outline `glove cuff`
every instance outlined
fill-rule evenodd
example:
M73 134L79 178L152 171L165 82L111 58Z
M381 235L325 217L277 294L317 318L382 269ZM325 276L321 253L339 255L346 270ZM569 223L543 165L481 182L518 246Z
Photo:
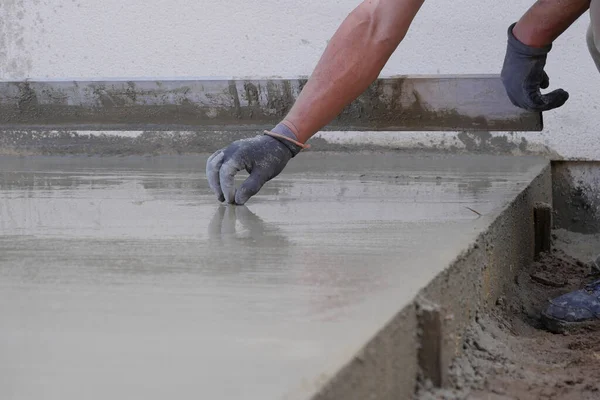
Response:
M293 132L284 124L280 123L271 131L264 131L264 134L272 137L280 142L288 148L291 152L293 158L304 149L310 148L310 146L301 143L297 141L297 138Z
M529 46L521 42L515 37L513 33L513 29L516 24L517 23L513 23L508 29L508 46L518 53L523 55L536 57L537 56L545 56L549 53L552 48L552 44L542 47L535 47Z

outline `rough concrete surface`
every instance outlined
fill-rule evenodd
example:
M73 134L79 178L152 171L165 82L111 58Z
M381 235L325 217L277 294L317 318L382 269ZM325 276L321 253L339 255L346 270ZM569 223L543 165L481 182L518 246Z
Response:
M306 83L306 79L226 79L209 78L193 80L41 81L0 82L0 128L93 129L102 130L163 129L170 130L194 127L209 130L245 130L270 129L286 116ZM343 130L417 130L540 131L542 127L542 114L527 112L514 106L509 100L499 76L495 75L463 76L413 76L378 79L325 128Z
M450 359L460 354L464 340L465 329L476 317L478 313L484 311L494 304L522 269L533 261L535 253L534 208L538 202L551 202L551 182L550 169L547 165L512 201L499 218L492 222L486 231L482 233L468 250L460 254L451 266L429 283L420 295L428 301L439 305L443 310L445 317L444 325L446 345L444 362L449 363Z
M206 152L212 152L227 146L236 140L251 137L263 131L87 131L53 130L0 130L0 155L153 155L196 154ZM310 139L311 152L329 151L389 151L451 153L514 155L542 155L546 157L556 157L548 148L536 146L530 142L521 134L509 133L498 136L486 131L479 132L464 132L456 137L448 135L438 139L432 132L424 132L418 141L406 142L399 136L402 132L321 132Z
M553 232L554 249L519 271L512 282L506 287L498 301L479 315L469 328L462 355L455 360L450 371L451 386L443 390L421 387L419 394L420 400L507 400L511 399L528 400L548 399L575 400L594 400L600 398L600 369L598 363L600 349L599 332L586 330L574 331L563 335L551 333L545 330L539 314L549 305L548 300L570 291L579 289L598 278L598 272L588 261L600 251L600 236L596 234L583 234L560 229Z
M340 398L396 398L412 394L417 374L417 332L412 299L490 226L505 208L515 206L533 179L546 169L547 161L537 158L425 155L308 153L293 160L282 176L267 185L246 207L220 207L208 189L202 171L206 156L152 157L0 157L0 315L4 327L0 332L0 397L26 399L104 398L108 397L163 398L176 392L181 397L234 398Z
M555 223L556 228L568 229L575 232L588 233L594 233L600 231L600 164L596 162L581 162L570 161L553 163L553 200L555 204Z

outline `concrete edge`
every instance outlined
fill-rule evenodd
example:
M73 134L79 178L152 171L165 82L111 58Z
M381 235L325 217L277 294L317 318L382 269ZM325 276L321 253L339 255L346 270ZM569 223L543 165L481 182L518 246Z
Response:
M590 161L556 161L552 163L554 214L554 227L566 229L576 232L588 234L600 232L600 162Z
M0 81L0 129L145 130L178 130L193 129L207 131L240 131L268 129L285 117L307 83L306 79L209 79L170 80L18 81ZM531 113L516 107L509 101L499 75L457 76L402 76L378 79L338 115L324 130L413 131L429 130L539 131L543 128L542 113Z
M262 133L258 131L111 131L31 130L0 130L0 155L138 155L162 155L211 153L228 145L233 141L250 137ZM512 155L543 155L555 159L561 158L529 132L490 132L486 131L440 132L401 132L381 131L377 132L351 131L335 132L319 132L310 141L312 147L310 151L429 151L453 153L507 154Z
M362 400L370 398L387 399L406 399L413 398L418 380L431 378L422 374L423 356L433 356L443 380L452 359L461 354L464 335L468 326L478 316L478 311L493 306L505 288L514 281L518 270L533 261L535 244L534 229L534 206L540 202L552 204L552 192L551 169L549 164L510 203L470 247L463 252L453 263L422 289L413 303L405 307L364 346L334 377L324 384L313 400L353 399ZM418 318L424 303L430 309L439 310L440 324L439 343L422 342L423 318ZM426 335L431 340L437 340L435 333Z

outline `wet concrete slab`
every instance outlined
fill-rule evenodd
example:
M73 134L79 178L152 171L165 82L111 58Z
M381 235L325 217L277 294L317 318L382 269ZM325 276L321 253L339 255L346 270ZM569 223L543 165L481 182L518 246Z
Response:
M283 175L270 183L244 207L220 206L203 179L206 156L116 157L0 157L0 398L16 399L127 398L161 399L174 394L179 398L244 399L271 399L309 396L342 366L431 280L462 252L548 163L536 157L475 156L385 153L305 153L293 160Z

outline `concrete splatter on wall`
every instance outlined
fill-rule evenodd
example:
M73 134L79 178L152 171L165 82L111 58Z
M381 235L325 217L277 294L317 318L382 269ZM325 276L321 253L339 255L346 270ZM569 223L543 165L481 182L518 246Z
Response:
M26 0L2 0L0 3L0 80L22 79L27 77L32 68L32 60L29 55L29 51L26 45L25 29L26 7Z

